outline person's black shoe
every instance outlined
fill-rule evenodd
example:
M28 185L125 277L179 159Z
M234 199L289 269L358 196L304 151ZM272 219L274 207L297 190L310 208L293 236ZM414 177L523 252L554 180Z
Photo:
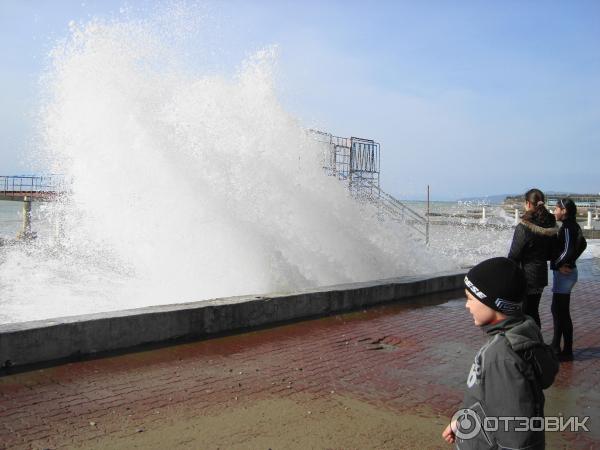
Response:
M567 352L563 351L558 354L558 358L560 362L567 362L575 360L572 352Z

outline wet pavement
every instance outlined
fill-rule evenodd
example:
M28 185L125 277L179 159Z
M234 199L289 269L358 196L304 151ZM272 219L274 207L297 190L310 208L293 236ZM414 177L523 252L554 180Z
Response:
M591 258L587 259L579 260L577 262L578 271L578 275L580 280L600 280L600 258Z
M241 334L77 362L0 376L0 448L12 448L333 448L452 448L441 441L440 432L461 403L463 388L472 357L485 339L480 330L472 324L459 291L443 298L423 298L408 305L389 305L352 313L275 327ZM591 416L587 423L590 432L547 433L548 448L600 448L600 312L598 300L600 282L586 278L577 284L572 301L572 313L575 326L575 362L563 363L556 382L547 392L546 415ZM550 293L545 292L541 308L544 336L551 334Z

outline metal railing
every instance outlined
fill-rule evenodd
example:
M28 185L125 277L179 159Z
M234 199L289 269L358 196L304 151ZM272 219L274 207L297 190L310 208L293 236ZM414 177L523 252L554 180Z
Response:
M414 230L425 238L425 242L429 243L429 220L421 214L383 190L380 187L373 184L372 189L377 194L370 199L378 206L381 213L385 214L393 220L399 221L409 226Z
M372 140L354 137L346 138L337 136L317 130L311 129L307 132L316 140L326 145L323 157L323 168L325 173L347 183L352 196L363 201L367 201L376 205L381 215L385 215L393 220L405 223L424 237L427 244L429 240L429 219L419 213L380 188L380 144Z
M372 140L354 137L346 138L311 129L307 131L316 141L326 144L323 156L323 168L327 175L334 176L341 180L347 181L350 189L354 195L362 196L365 190L371 190L371 184L379 185L380 163L380 144Z
M0 198L9 199L19 199L26 196L34 200L44 200L49 199L65 191L65 176L52 174L53 175L36 175L0 176Z

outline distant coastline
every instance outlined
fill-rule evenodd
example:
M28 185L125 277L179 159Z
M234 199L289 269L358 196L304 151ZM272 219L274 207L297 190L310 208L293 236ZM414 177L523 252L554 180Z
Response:
M565 197L573 199L578 205L585 206L591 206L596 207L600 206L600 194L582 193L575 193L555 191L546 191L545 193L548 200L547 203L550 204L552 200ZM498 194L483 196L470 197L458 199L459 202L476 202L492 204L521 203L523 202L523 193L519 194Z

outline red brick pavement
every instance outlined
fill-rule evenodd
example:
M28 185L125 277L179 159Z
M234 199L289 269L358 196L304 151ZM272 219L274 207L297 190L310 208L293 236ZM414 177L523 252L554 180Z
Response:
M51 448L83 446L102 436L126 437L168 420L173 414L194 415L217 408L226 408L239 402L268 398L283 398L301 393L317 399L340 393L382 408L398 412L437 414L449 418L460 404L464 382L472 357L484 340L480 330L472 325L459 292L454 300L379 307L364 311L170 347L73 363L0 377L0 448ZM555 413L600 416L600 336L597 294L600 282L582 281L577 285L571 307L575 326L576 361L562 365L557 382L547 392L547 415ZM600 447L600 433L592 422L592 433L562 434L571 449ZM544 335L551 333L550 298L546 292L541 307Z

